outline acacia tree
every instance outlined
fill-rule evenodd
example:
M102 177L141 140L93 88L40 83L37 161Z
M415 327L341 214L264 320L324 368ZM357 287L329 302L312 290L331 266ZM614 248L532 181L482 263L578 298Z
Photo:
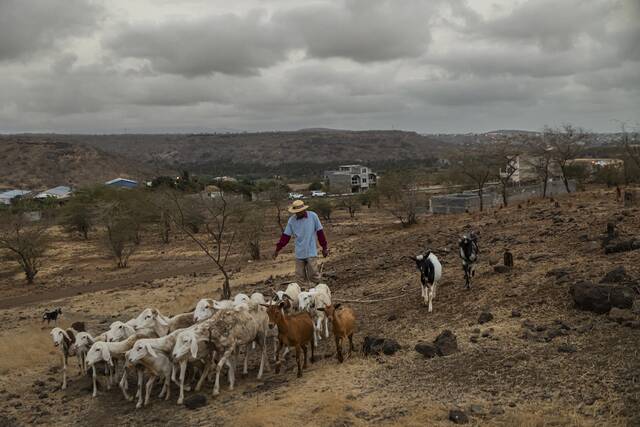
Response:
M635 165L635 169L640 169L640 134L637 132L630 133L626 131L624 124L622 130L622 136L621 141L627 155L631 159Z
M188 197L184 197L176 193L166 193L167 201L174 207L169 212L172 223L198 245L205 254L212 261L224 278L222 290L222 298L227 299L231 298L230 281L230 276L227 266L228 259L237 237L237 231L234 227L235 223L241 222L243 213L237 204L228 199L221 191L215 198L207 197L202 193ZM189 219L194 217L202 218L203 233L194 230Z
M80 192L72 197L63 207L60 219L60 223L67 232L71 234L76 233L88 241L88 234L94 227L94 210L93 201L88 193Z
M41 260L50 243L49 239L46 233L47 227L47 222L43 220L36 222L29 221L21 211L15 212L9 210L0 214L0 250L4 250L7 254L7 258L17 261L24 272L28 284L33 284L40 267Z
M103 241L105 247L109 253L115 260L118 268L127 268L129 259L137 249L139 245L139 230L137 222L134 218L135 214L126 203L121 200L112 200L107 202L103 202L101 208L101 221L105 230Z
M400 221L403 227L408 227L417 223L418 192L417 189L417 177L414 171L404 170L400 171L392 171L384 175L378 184L377 189L380 195L386 199L385 209Z
M242 235L241 237L252 260L260 260L261 256L260 246L266 227L266 211L261 205L255 205L253 206L248 206L245 210L246 214L241 219L239 226Z
M557 165L561 172L562 179L566 189L567 193L570 193L569 180L571 160L576 158L582 150L580 142L583 141L586 135L582 129L576 128L569 124L563 124L560 128L554 129L547 126L544 131L544 136L547 142L553 149L553 162Z
M347 210L351 219L355 218L357 212L362 204L362 202L360 198L356 196L347 196L341 198L340 202L340 206Z

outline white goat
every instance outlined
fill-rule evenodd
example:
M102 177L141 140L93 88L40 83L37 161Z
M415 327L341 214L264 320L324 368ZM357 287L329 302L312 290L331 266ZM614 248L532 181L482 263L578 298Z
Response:
M437 282L441 279L442 273L442 266L435 254L429 251L425 252L427 253L417 255L416 257L411 257L415 262L420 274L422 289L423 304L428 306L428 312L432 312L432 304L436 295Z
M318 341L322 339L322 334L323 328L325 337L329 338L328 317L324 310L327 306L331 305L331 294L327 285L320 284L316 286L313 296L315 312L315 315L311 314L314 321L314 343L316 347L318 345Z
M274 294L272 298L271 304L277 304L283 301L287 301L287 309L291 308L295 310L298 308L298 298L301 291L300 287L297 283L293 282L286 287L285 291L274 291Z
M62 363L63 367L62 372L63 376L61 389L65 390L67 386L67 377L66 373L67 369L67 363L68 357L76 354L71 346L75 341L75 337L76 331L70 328L64 330L58 327L54 327L50 333L51 334L54 346L60 349L62 358Z

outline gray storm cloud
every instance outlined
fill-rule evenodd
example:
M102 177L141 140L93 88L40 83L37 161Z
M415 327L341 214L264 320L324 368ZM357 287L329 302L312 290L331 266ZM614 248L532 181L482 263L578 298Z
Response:
M548 0L509 1L438 1L336 0L263 2L244 0L230 8L227 3L190 0L182 7L180 2L142 2L135 8L123 0L0 0L0 132L21 131L91 132L144 131L196 131L219 128L254 130L322 126L361 129L399 127L426 132L478 131L514 126L536 129L568 120L595 130L616 130L617 120L638 121L640 109L640 7L637 0L552 1Z

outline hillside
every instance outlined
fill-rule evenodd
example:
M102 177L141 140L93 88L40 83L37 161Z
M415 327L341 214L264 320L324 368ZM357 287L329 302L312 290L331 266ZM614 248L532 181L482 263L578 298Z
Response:
M141 163L114 153L108 153L95 147L67 142L66 137L54 135L21 135L17 136L0 136L0 187L38 189L60 185L69 185L75 187L99 183L119 176L140 179L150 178L156 175L156 168Z
M365 162L374 167L383 167L389 163L410 161L428 163L435 159L447 146L434 137L423 136L413 132L393 131L349 131L313 129L295 132L277 132L218 134L92 135L56 135L57 140L76 145L87 145L103 151L127 157L151 165L164 164L176 169L183 168L196 172L220 175L227 174L292 175L321 173L323 169L345 162ZM32 136L34 141L49 137Z

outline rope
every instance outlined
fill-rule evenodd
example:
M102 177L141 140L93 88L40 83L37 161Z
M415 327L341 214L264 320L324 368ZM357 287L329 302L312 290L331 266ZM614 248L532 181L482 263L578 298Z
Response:
M405 297L410 294L406 293L402 293L404 294L392 297L391 297L373 300L358 300L338 299L334 299L335 302L348 303L374 303L388 301L398 299Z

